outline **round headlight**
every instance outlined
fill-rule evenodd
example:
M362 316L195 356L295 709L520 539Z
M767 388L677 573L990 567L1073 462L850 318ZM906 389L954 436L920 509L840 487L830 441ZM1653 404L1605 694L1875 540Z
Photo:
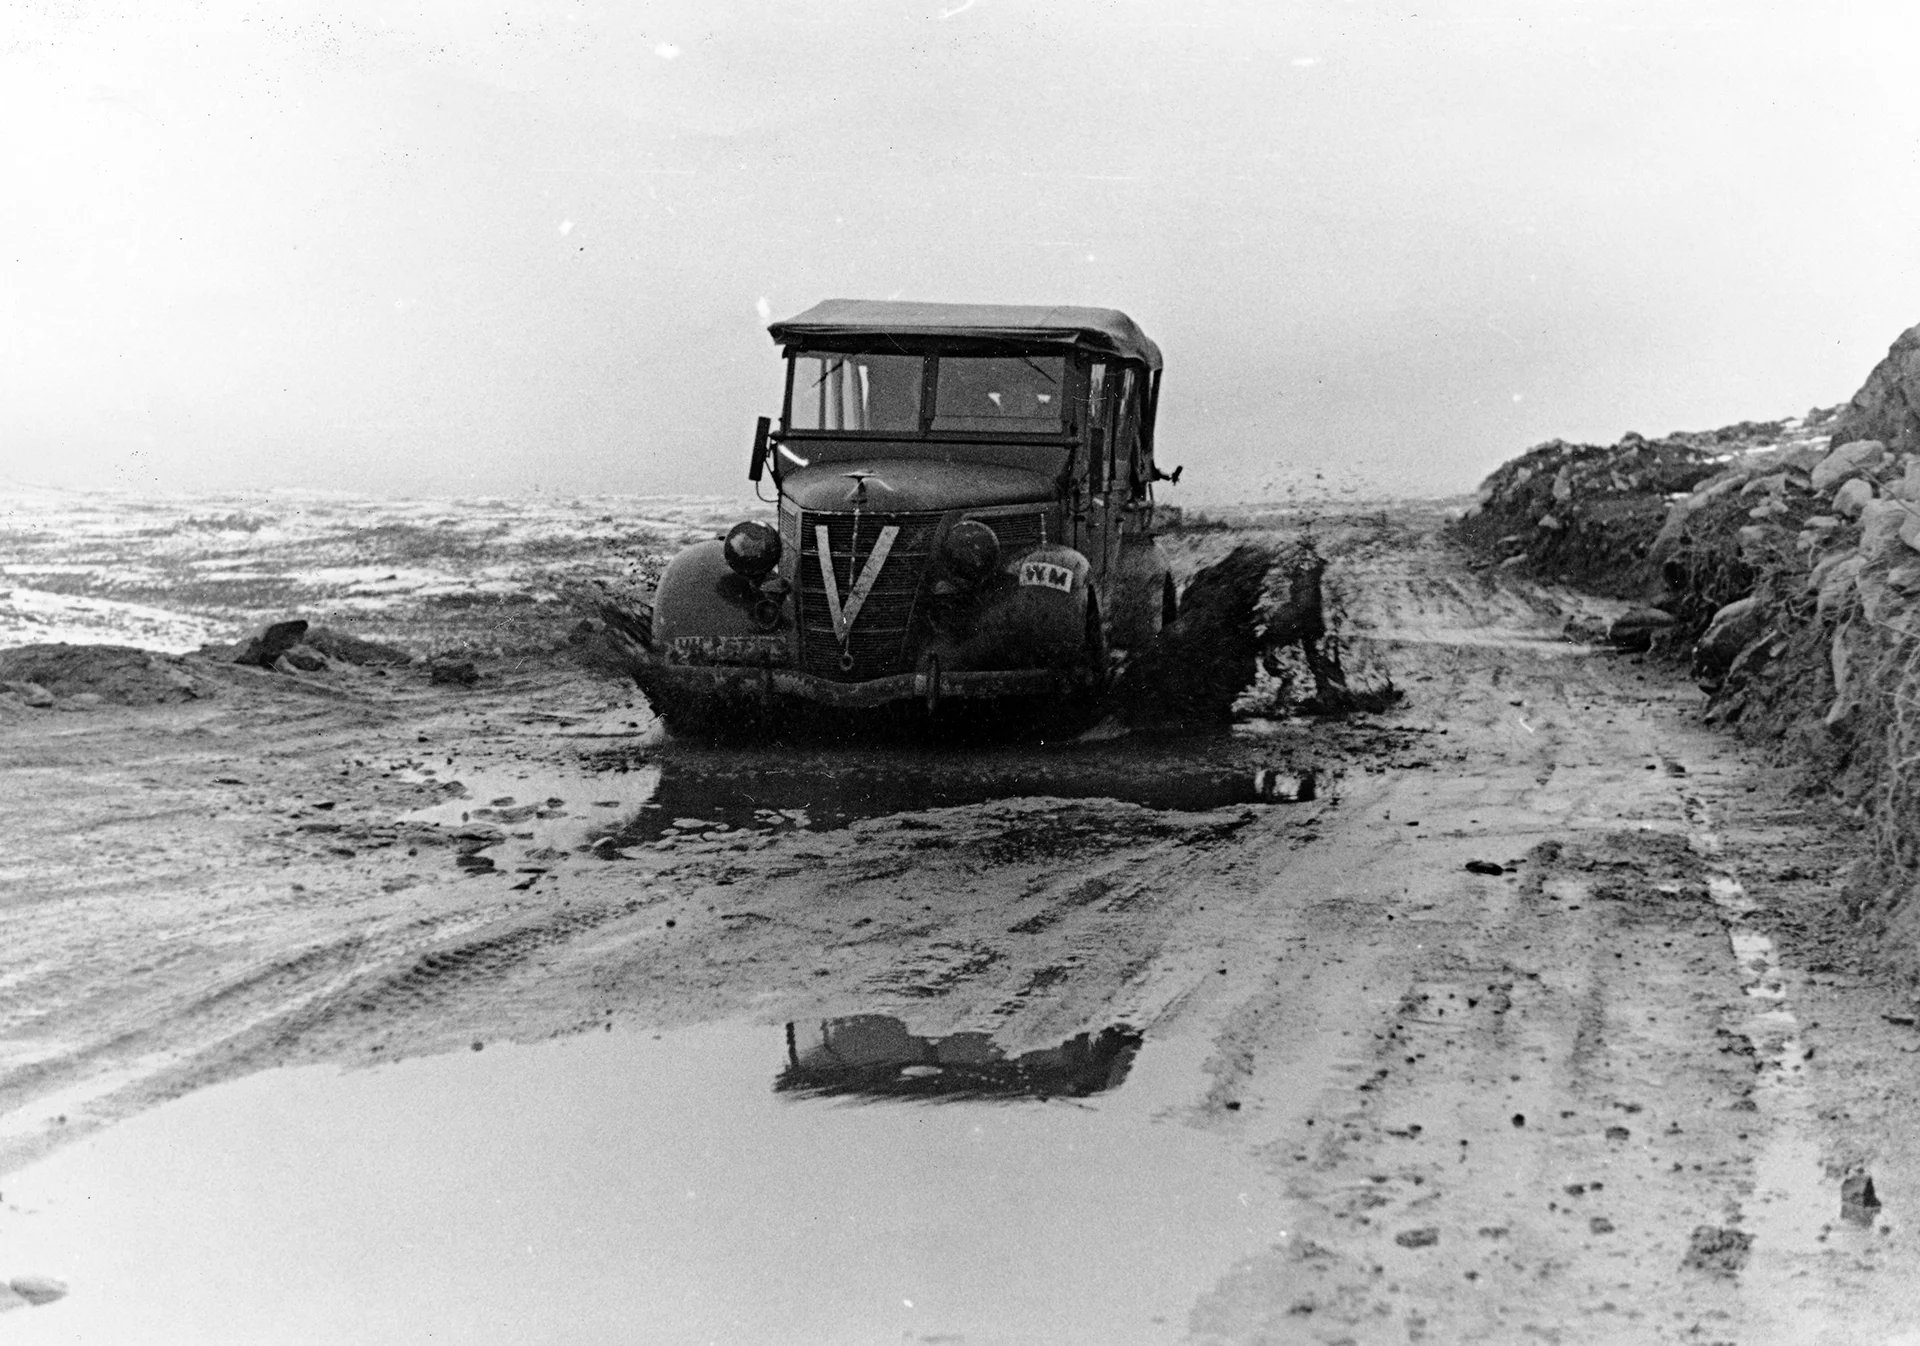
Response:
M780 535L775 528L761 522L743 522L734 526L724 538L724 552L727 563L736 572L750 579L757 580L771 572L779 563L782 551Z
M990 576L999 564L1000 547L998 537L987 524L977 520L964 520L953 527L948 533L943 552L946 567L955 578L969 584L978 584Z

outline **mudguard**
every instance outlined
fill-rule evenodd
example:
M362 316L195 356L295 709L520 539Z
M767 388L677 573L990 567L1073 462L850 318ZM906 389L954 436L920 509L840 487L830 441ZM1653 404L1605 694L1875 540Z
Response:
M968 630L957 638L936 638L928 647L941 655L942 666L951 670L973 669L1067 667L1084 658L1087 648L1087 613L1092 597L1089 560L1075 549L1047 544L1007 562L993 585L983 594Z
M1170 572L1170 564L1158 541L1151 536L1136 533L1124 536L1107 589L1112 644L1117 648L1130 650L1144 647L1158 635L1161 625L1166 578Z
M653 599L652 651L668 664L741 664L753 666L783 666L793 663L794 633L790 619L783 613L779 625L771 632L754 619L754 606L760 595L752 583L732 570L726 561L722 542L716 540L697 543L674 556L662 577Z

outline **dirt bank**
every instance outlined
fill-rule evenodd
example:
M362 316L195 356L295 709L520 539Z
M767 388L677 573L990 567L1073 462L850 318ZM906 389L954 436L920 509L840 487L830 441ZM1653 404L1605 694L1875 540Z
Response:
M1914 454L1913 406L1920 405L1920 328L1902 336L1849 403L1792 420L1741 425L1653 442L1632 435L1612 447L1545 444L1496 471L1456 533L1486 568L1541 575L1638 602L1605 636L1687 668L1708 695L1704 714L1796 771L1801 792L1836 804L1856 856L1842 909L1859 952L1897 985L1920 992L1920 783L1913 778L1920 742L1914 710L1920 681L1920 461Z

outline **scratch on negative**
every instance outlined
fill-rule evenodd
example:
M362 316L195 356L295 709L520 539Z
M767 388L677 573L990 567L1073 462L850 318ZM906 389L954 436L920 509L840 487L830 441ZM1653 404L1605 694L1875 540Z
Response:
M977 0L966 0L961 4L954 8L940 11L939 18L943 21L949 19L971 8Z

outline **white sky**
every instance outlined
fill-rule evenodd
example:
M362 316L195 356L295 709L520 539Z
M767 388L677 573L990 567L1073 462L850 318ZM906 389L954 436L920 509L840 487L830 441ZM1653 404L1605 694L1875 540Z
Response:
M1761 0L1148 3L1143 0L793 0L723 3L169 1L13 4L0 21L0 479L143 489L291 485L383 492L739 491L754 416L777 411L779 365L763 323L833 295L1107 304L1130 311L1167 352L1162 454L1188 468L1178 499L1266 498L1320 470L1330 485L1457 491L1541 438L1602 439L1790 414L1845 399L1920 309L1920 107L1910 76L1920 28L1902 3L1812 5Z

